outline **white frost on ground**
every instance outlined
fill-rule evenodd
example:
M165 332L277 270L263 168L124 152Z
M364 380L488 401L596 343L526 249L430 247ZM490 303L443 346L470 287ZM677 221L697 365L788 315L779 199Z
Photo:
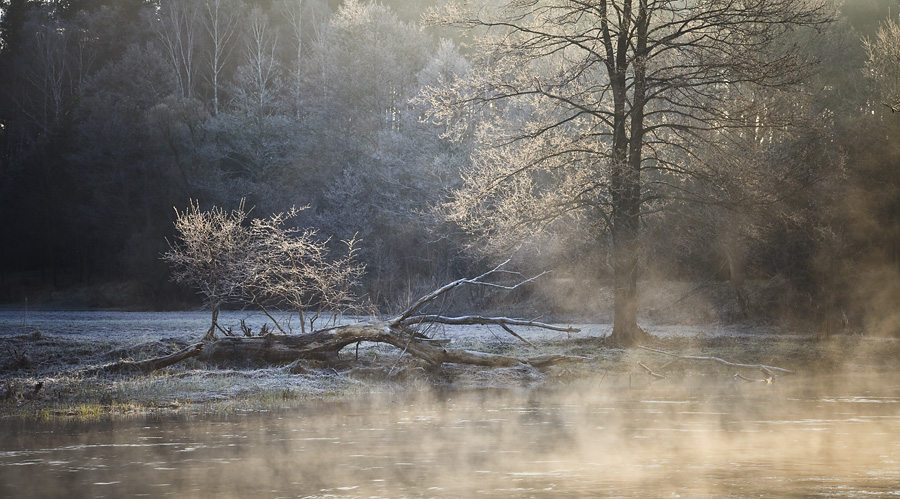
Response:
M206 311L169 312L85 311L32 311L1 309L0 314L0 336L27 334L39 331L43 334L58 335L81 335L99 339L107 338L118 343L137 343L169 339L176 339L188 342L200 340L209 326L210 314ZM643 325L647 332L659 337L731 336L757 336L777 333L776 329L759 326L706 324L702 325ZM517 342L516 339L497 326L436 326L424 332L433 337L452 340L471 339ZM575 324L561 323L560 326L573 326L581 329L580 333L569 333L522 327L516 329L517 333L531 341L605 337L612 331L612 324ZM240 334L241 319L256 333L266 324L272 329L272 321L259 311L223 311L219 317L219 324ZM294 315L292 323L294 333L300 333L299 320ZM317 328L329 326L331 322L321 318L316 324ZM356 322L364 318L343 317L343 323ZM279 320L286 319L286 315L275 315Z
M145 404L224 403L254 407L294 400L304 394L316 396L331 393L370 393L374 390L392 390L393 384L371 384L347 371L317 370L312 374L292 375L282 367L201 370L187 362L182 370L175 370L165 375L136 377L99 382L110 395L110 400L137 401ZM67 311L33 310L28 312L8 308L0 310L0 339L41 332L33 338L60 337L92 344L109 352L88 362L114 361L119 355L131 356L135 346L199 342L209 327L210 313L205 311L177 312ZM456 387L481 388L497 388L537 386L546 378L542 372L527 366L486 370L449 367L448 381ZM516 344L520 341L498 326L435 326L422 331L430 337L452 340L455 346L463 348L480 348L486 345ZM775 329L755 326L697 325L653 325L644 325L648 332L659 337L748 336L761 337L777 334ZM519 335L534 343L605 337L613 331L610 324L561 324L556 325L579 327L581 332L569 333L522 327L514 328ZM399 350L389 345L367 343L346 347L342 354L376 362L397 373L404 368ZM241 319L257 334L266 323L272 328L271 319L257 311L224 311L219 316L221 326L239 332ZM46 384L45 393L65 393L81 390L82 376L69 377L64 374L75 367L57 363L52 368L63 370L41 378ZM362 319L345 316L343 323L351 323ZM315 324L320 328L332 325L323 319ZM294 333L300 333L296 315L293 319ZM412 384L418 379L412 370ZM20 383L34 383L30 377Z

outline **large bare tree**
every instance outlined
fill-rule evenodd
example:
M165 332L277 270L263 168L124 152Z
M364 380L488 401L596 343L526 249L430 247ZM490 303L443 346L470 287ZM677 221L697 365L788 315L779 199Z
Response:
M450 85L430 88L424 97L432 104L429 118L447 126L451 137L473 136L478 144L470 169L464 173L465 186L453 193L447 215L494 247L513 247L526 236L567 226L589 227L599 244L605 234L611 234L614 281L614 326L611 339L622 344L635 344L644 334L637 324L637 287L640 221L643 214L658 207L664 197L694 198L695 184L716 178L694 151L728 140L729 131L751 128L782 129L791 122L757 95L760 88L785 89L801 82L811 64L797 48L798 31L828 23L831 10L827 0L510 0L497 7L474 10L455 5L430 14L432 24L463 28L471 39L474 69Z

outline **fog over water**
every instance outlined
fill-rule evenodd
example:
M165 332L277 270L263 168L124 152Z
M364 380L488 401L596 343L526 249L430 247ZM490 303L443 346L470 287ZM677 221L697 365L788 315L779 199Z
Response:
M736 382L725 376L694 376L651 383L642 377L612 376L580 383L561 390L440 392L417 396L376 396L355 401L311 402L299 408L275 413L247 413L223 417L56 424L8 423L0 434L0 497L336 497L856 497L892 497L900 495L900 376L858 375L784 377L774 384Z

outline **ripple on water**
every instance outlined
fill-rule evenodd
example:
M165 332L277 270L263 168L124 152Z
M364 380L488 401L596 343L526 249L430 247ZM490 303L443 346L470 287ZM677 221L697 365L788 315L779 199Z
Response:
M717 385L666 386L658 384L644 390L606 390L591 394L549 390L539 393L491 392L443 394L443 398L409 401L367 400L359 404L310 402L301 411L251 415L208 421L198 418L188 421L82 424L50 435L47 426L21 427L14 436L0 432L0 495L27 499L43 497L112 497L169 495L230 497L585 497L598 494L625 497L821 496L846 497L900 495L900 415L896 410L898 378L880 392L869 387L864 393L832 386L827 393L814 393L799 376L771 390L731 388L723 393Z

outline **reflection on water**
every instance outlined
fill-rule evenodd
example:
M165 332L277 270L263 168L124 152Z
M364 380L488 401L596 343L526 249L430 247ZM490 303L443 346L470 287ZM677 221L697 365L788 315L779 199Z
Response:
M773 385L716 379L666 380L638 388L627 379L597 381L562 390L529 392L489 391L431 394L413 400L385 395L355 402L317 402L300 409L272 414L250 414L225 418L56 425L6 424L0 433L0 497L214 497L267 498L286 497L359 498L448 497L900 497L900 377L856 376L852 377L786 378Z

